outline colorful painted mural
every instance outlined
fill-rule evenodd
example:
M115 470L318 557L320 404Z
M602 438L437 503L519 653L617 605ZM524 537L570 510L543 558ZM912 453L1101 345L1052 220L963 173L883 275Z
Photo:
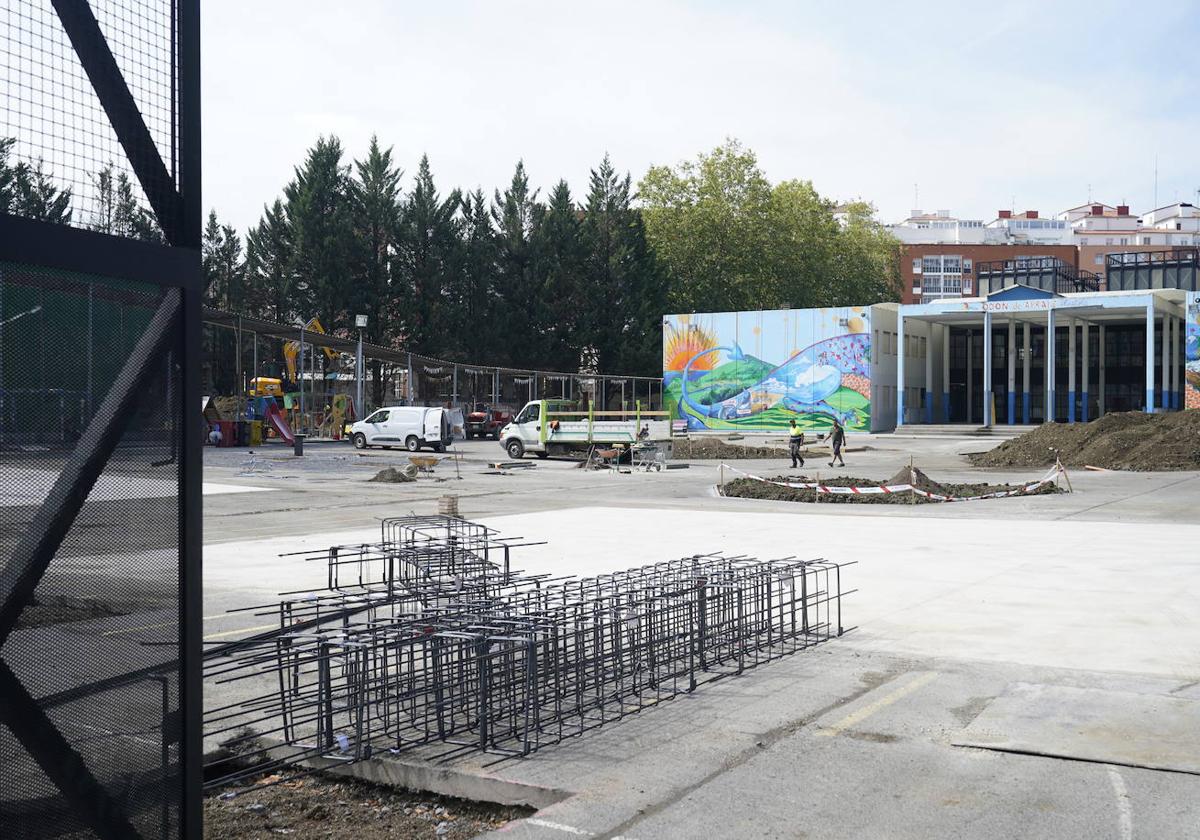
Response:
M1188 294L1185 345L1186 350L1185 399L1185 409L1200 409L1200 292L1192 292Z
M663 385L665 399L676 419L685 419L690 430L784 431L792 418L805 430L825 430L836 417L849 430L870 430L870 311L867 306L818 309L676 315L663 318Z

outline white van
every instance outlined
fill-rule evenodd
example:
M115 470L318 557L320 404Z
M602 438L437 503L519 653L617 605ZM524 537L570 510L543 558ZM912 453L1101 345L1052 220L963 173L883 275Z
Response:
M417 452L425 445L440 453L453 439L455 433L450 410L438 407L391 406L378 409L365 419L352 424L349 437L356 449L365 449L370 446L404 446L409 452Z

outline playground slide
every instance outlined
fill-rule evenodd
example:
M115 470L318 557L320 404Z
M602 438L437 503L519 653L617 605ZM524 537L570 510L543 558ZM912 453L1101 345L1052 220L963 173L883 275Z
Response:
M285 443L290 444L294 444L294 436L283 414L272 399L267 406L265 418L267 421Z

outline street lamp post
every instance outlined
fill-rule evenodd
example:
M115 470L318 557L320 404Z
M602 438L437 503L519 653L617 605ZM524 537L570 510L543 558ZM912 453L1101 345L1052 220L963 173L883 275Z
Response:
M363 406L363 331L368 324L368 315L356 315L355 321L358 332L358 341L356 357L356 401L354 409L357 416L362 417L366 416Z

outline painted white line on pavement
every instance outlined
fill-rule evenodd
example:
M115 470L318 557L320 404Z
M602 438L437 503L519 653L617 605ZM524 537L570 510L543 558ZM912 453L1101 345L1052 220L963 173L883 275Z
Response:
M528 824L546 828L577 836L590 837L594 835L590 832L570 826L544 820L533 818L529 818L524 821Z
M1116 767L1110 764L1106 766L1107 773L1116 798L1119 821L1120 834L1121 840L1132 840L1133 834L1131 801L1122 776Z

